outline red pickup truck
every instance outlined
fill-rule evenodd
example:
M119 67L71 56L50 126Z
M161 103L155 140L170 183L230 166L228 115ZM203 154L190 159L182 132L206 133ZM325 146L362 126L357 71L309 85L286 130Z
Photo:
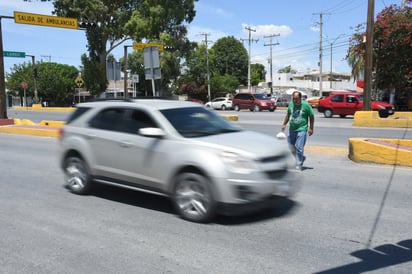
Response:
M318 112L323 113L326 118L330 118L334 115L338 115L343 118L349 115L354 115L356 111L363 109L363 95L355 92L347 92L344 91L340 92L334 92L327 97L320 99L318 107ZM395 107L391 104L385 102L375 101L371 101L371 110L378 111L380 117L385 118L389 116L394 114Z

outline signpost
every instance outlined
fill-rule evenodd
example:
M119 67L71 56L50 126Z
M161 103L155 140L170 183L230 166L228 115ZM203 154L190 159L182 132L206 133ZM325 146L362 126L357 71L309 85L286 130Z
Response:
M37 14L29 13L14 11L14 15L15 23L26 24L54 27L74 29L78 29L78 20L74 18L61 17L46 15Z

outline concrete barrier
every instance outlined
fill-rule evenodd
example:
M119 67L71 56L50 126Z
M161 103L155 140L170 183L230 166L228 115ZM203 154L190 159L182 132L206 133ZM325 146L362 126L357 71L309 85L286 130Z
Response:
M389 127L404 128L408 128L412 127L412 112L396 112L392 115L386 118L380 118L378 111L357 111L354 116L354 119L352 124L353 126L370 127Z

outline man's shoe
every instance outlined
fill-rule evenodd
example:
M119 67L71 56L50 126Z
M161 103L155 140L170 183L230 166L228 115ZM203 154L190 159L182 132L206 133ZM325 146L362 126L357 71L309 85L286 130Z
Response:
M301 165L297 165L296 168L296 170L301 171L303 170L301 169L303 169Z

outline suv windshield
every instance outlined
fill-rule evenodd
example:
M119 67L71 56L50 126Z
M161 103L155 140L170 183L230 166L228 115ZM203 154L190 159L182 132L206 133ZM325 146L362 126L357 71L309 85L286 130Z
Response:
M199 137L218 134L224 133L235 132L242 130L225 119L208 110L201 107L189 107L187 108L181 108L169 109L161 110L161 112L166 118L173 126L183 137L190 138Z

